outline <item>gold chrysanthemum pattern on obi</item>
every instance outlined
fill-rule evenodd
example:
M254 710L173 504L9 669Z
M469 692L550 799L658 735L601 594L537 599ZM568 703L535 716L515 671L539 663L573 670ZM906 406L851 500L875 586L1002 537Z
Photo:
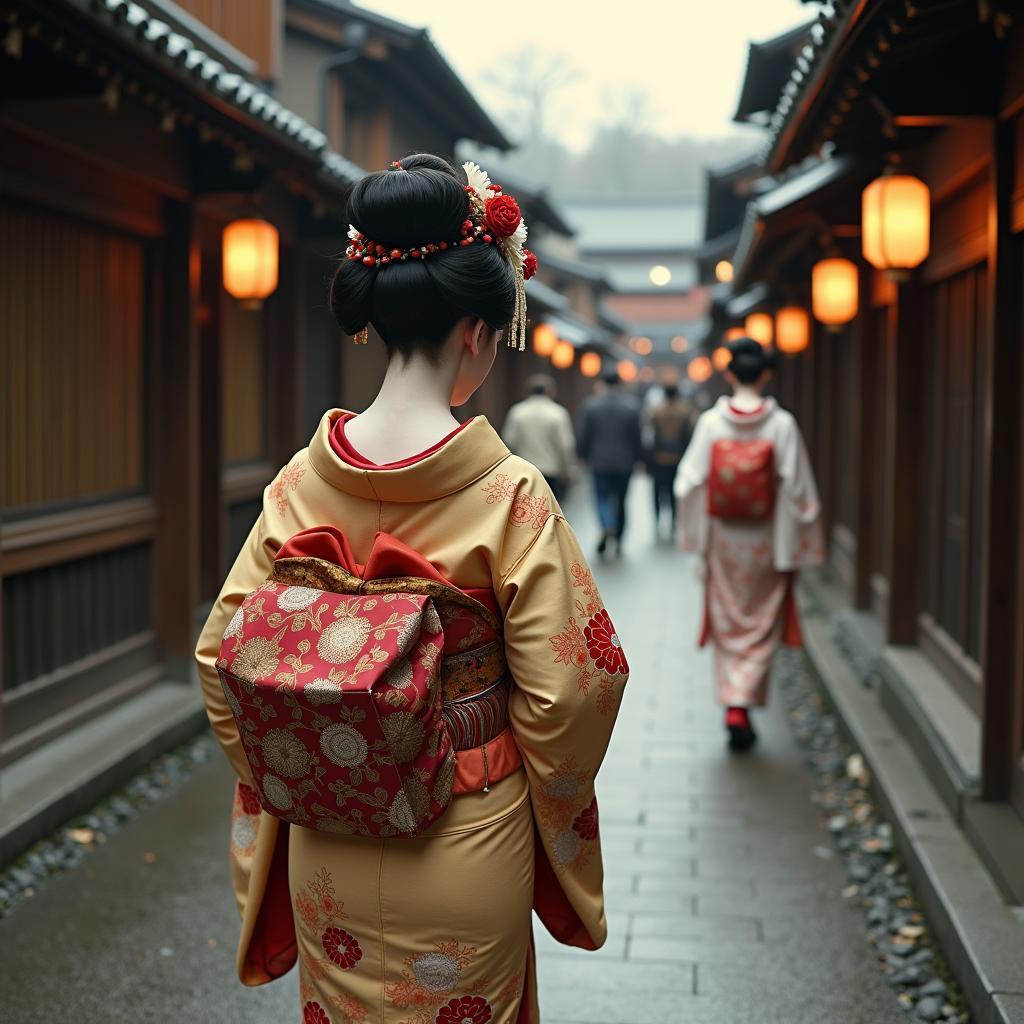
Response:
M266 583L247 597L224 637L217 666L264 809L292 823L337 834L389 837L416 834L438 817L450 801L454 778L454 756L442 708L440 676L444 635L431 596L397 592L339 594L311 585L333 575L319 568L313 575L301 568L285 581Z

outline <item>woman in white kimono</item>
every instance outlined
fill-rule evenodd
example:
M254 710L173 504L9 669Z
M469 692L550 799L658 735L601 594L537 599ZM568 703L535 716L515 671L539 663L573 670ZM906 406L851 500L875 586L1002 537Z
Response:
M824 550L818 492L802 436L793 416L763 392L773 376L774 356L753 339L741 338L730 344L731 360L725 374L734 394L723 397L700 417L692 440L677 473L674 490L678 505L681 547L704 557L705 603L700 645L713 644L717 698L726 709L725 722L732 750L748 749L756 740L747 709L765 705L772 657L781 643L796 646L802 643L793 592L797 570L822 564Z

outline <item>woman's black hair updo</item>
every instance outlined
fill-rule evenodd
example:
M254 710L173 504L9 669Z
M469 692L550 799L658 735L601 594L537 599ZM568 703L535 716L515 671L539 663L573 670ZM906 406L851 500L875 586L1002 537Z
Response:
M741 384L752 384L757 382L766 371L773 371L776 367L776 358L774 353L752 338L742 337L734 340L727 345L731 358L728 369Z
M330 307L343 332L354 336L371 322L389 350L407 357L419 349L435 355L454 326L465 316L478 317L496 331L507 327L517 304L514 272L494 245L453 245L426 258L367 268L360 260L343 259L330 285ZM404 248L457 240L468 210L464 175L442 158L428 154L417 154L404 158L396 168L367 175L355 185L348 201L348 220L368 238L388 248Z

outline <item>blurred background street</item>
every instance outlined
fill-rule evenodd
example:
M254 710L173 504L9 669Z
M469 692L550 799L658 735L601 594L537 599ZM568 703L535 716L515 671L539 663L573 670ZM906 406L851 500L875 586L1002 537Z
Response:
M602 389L639 408L641 464L669 487L689 432L663 444L658 418L694 420L729 392L727 343L746 336L777 363L767 394L795 416L820 493L825 565L799 575L805 655L788 663L803 750L797 747L777 688L750 757L728 757L707 655L694 650L702 604L693 564L654 534L648 486L633 459L605 478L634 479L624 554L597 567L634 671L601 783L611 933L606 949L588 958L538 937L544 1021L605 1024L934 1020L1024 1024L1024 48L1024 16L1014 0L725 0L715 4L525 0L506 8L443 0L0 0L0 1019L28 1021L293 1021L294 980L247 992L232 980L237 925L227 883L228 770L216 751L166 800L169 783L192 768L188 751L139 774L207 729L193 657L198 630L263 505L264 492L333 407L364 411L386 370L380 337L356 347L328 311L327 285L348 243L347 197L357 180L416 150L481 164L519 203L540 270L527 283L526 351L499 351L495 370L458 417L485 416L500 431L526 394L552 393L568 450L585 404ZM580 471L570 511L596 561L589 461Z

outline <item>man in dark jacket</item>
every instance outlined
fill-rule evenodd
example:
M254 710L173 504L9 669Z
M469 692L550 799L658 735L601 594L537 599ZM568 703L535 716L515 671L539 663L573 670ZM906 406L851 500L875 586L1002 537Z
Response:
M626 392L617 374L609 372L603 379L604 389L587 400L581 408L577 433L577 445L580 458L589 464L593 475L598 515L602 531L597 553L604 555L610 541L615 540L616 551L620 551L626 518L626 500L633 471L643 454L640 405L635 398Z

